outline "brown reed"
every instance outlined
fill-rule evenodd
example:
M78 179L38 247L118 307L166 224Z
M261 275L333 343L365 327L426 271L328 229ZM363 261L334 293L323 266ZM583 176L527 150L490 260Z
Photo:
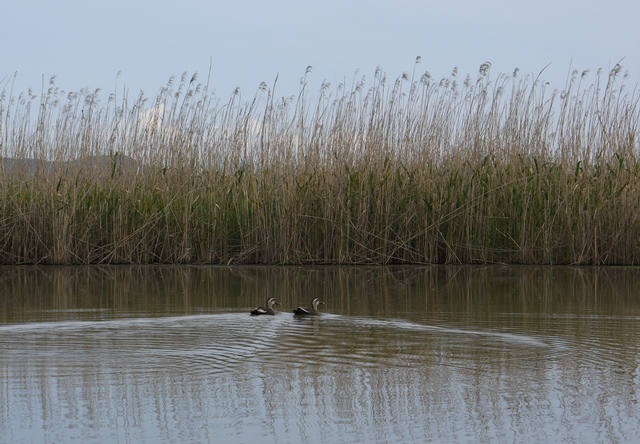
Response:
M263 82L251 101L243 101L238 91L223 103L193 76L170 81L151 102L142 93L133 103L112 93L103 104L99 90L63 93L52 80L40 98L31 92L14 97L3 87L0 103L0 264L141 263L289 264L492 263L550 264L640 264L640 114L637 89L628 92L619 64L607 76L599 70L588 86L589 73L574 71L561 91L532 76L500 75L492 81L489 63L484 63L475 78L467 76L460 84L456 68L450 77L436 82L426 71L422 76L404 74L390 83L380 68L369 85L364 78L349 88L324 82L316 93L309 93L307 69L297 96L281 99Z

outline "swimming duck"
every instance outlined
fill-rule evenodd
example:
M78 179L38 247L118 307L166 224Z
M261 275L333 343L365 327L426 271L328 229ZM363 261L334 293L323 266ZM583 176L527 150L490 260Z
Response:
M320 301L318 297L312 300L312 308L302 307L298 307L292 311L295 315L306 316L316 316L321 314L318 309L318 304L324 304L324 302Z
M273 305L280 305L280 303L274 298L272 297L266 300L266 307L260 307L256 308L249 313L253 316L260 315L275 315L275 312L273 308Z

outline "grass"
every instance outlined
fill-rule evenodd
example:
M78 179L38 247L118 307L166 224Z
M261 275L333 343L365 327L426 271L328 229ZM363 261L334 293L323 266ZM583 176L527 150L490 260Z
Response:
M29 93L13 96L6 82L0 96L0 232L0 264L191 263L236 264L382 264L419 263L640 264L640 110L637 89L627 92L621 65L606 73L572 72L562 90L517 72L491 79L489 63L482 64L475 78L458 79L457 68L450 77L436 82L427 72L417 75L418 59L414 71L391 81L378 69L370 83L363 79L350 87L325 83L311 93L306 72L297 97L279 98L264 82L249 102L238 93L222 102L196 76L170 80L151 102L143 93L134 102L113 92L103 103L100 91L62 92L53 79L40 96Z

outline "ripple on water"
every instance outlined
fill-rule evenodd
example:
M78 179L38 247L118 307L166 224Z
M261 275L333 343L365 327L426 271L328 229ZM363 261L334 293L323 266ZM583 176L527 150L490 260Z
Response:
M54 362L68 368L75 368L80 372L88 366L95 366L113 372L134 370L157 371L167 366L177 366L194 371L215 371L228 369L237 363L270 346L278 334L278 319L273 319L269 322L249 320L244 314L232 313L228 314L148 318L131 318L92 322L79 321L34 323L0 326L0 348L15 360L27 362L31 365L46 367Z
M442 364L442 357L454 353L475 353L508 350L520 359L544 349L562 347L563 343L528 335L473 329L462 329L422 324L400 319L382 319L325 314L314 318L298 318L282 312L274 316L251 317L246 313L230 313L168 317L115 319L106 321L51 322L0 326L0 344L10 356L48 367L54 362L70 371L83 371L88 366L96 366L107 372L144 371L160 371L169 367L183 368L194 373L214 373L224 371L243 371L243 363L257 362L275 365L394 366L399 367Z
M578 420L592 423L601 417L635 418L637 367L623 366L624 354L638 353L638 344L619 347L615 318L549 320L551 328L534 330L515 322L503 330L425 324L401 319L384 319L324 314L318 318L298 319L289 313L258 317L229 312L207 315L116 319L101 321L55 322L0 326L0 374L7 392L23 393L37 381L48 381L49 399L74 399L59 387L83 388L88 393L96 386L95 399L101 400L105 391L133 399L141 398L142 406L156 406L158 397L167 396L177 407L169 413L186 420L208 410L219 419L243 410L250 418L257 411L270 421L280 421L278 428L292 427L288 415L307 422L310 430L323 430L323 418L343 418L349 415L360 426L388 420L390 428L398 418L408 418L409 423L435 418L452 418L450 424L468 420L467 413L487 410L516 412L508 417L534 433L550 421L556 424ZM618 435L637 427L622 423ZM385 416L386 409L395 409L392 419ZM454 410L468 403L470 409ZM185 387L193 390L185 396ZM607 384L590 382L617 381ZM428 429L438 428L433 422Z
M469 330L427 325L399 319L382 319L324 314L316 318L287 318L277 327L280 337L278 343L269 345L273 348L272 352L261 357L262 361L277 363L282 361L282 356L294 354L296 365L312 365L333 364L337 367L344 366L383 366L410 367L419 364L428 365L434 362L434 356L441 357L444 350L457 349L460 354L475 348L485 352L492 350L510 350L520 359L527 356L537 356L541 352L562 345L558 343L552 343L540 338L526 335L482 330Z

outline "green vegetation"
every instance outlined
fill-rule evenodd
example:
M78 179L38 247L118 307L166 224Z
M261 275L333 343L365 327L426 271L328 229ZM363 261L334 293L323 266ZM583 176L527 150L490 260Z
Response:
M468 77L459 83L456 68L450 77L437 82L428 75L404 74L391 83L379 69L369 85L364 79L350 87L325 84L311 94L305 74L297 96L281 99L263 82L253 100L243 101L239 93L222 103L194 76L170 81L150 104L142 93L133 103L113 93L104 104L98 92L63 93L52 80L40 98L30 93L12 97L5 82L0 103L0 264L132 263L301 264L420 263L619 264L640 264L640 110L637 89L627 93L619 64L608 75L573 72L561 91L530 76L502 75L491 81L489 63L482 65L475 79Z

